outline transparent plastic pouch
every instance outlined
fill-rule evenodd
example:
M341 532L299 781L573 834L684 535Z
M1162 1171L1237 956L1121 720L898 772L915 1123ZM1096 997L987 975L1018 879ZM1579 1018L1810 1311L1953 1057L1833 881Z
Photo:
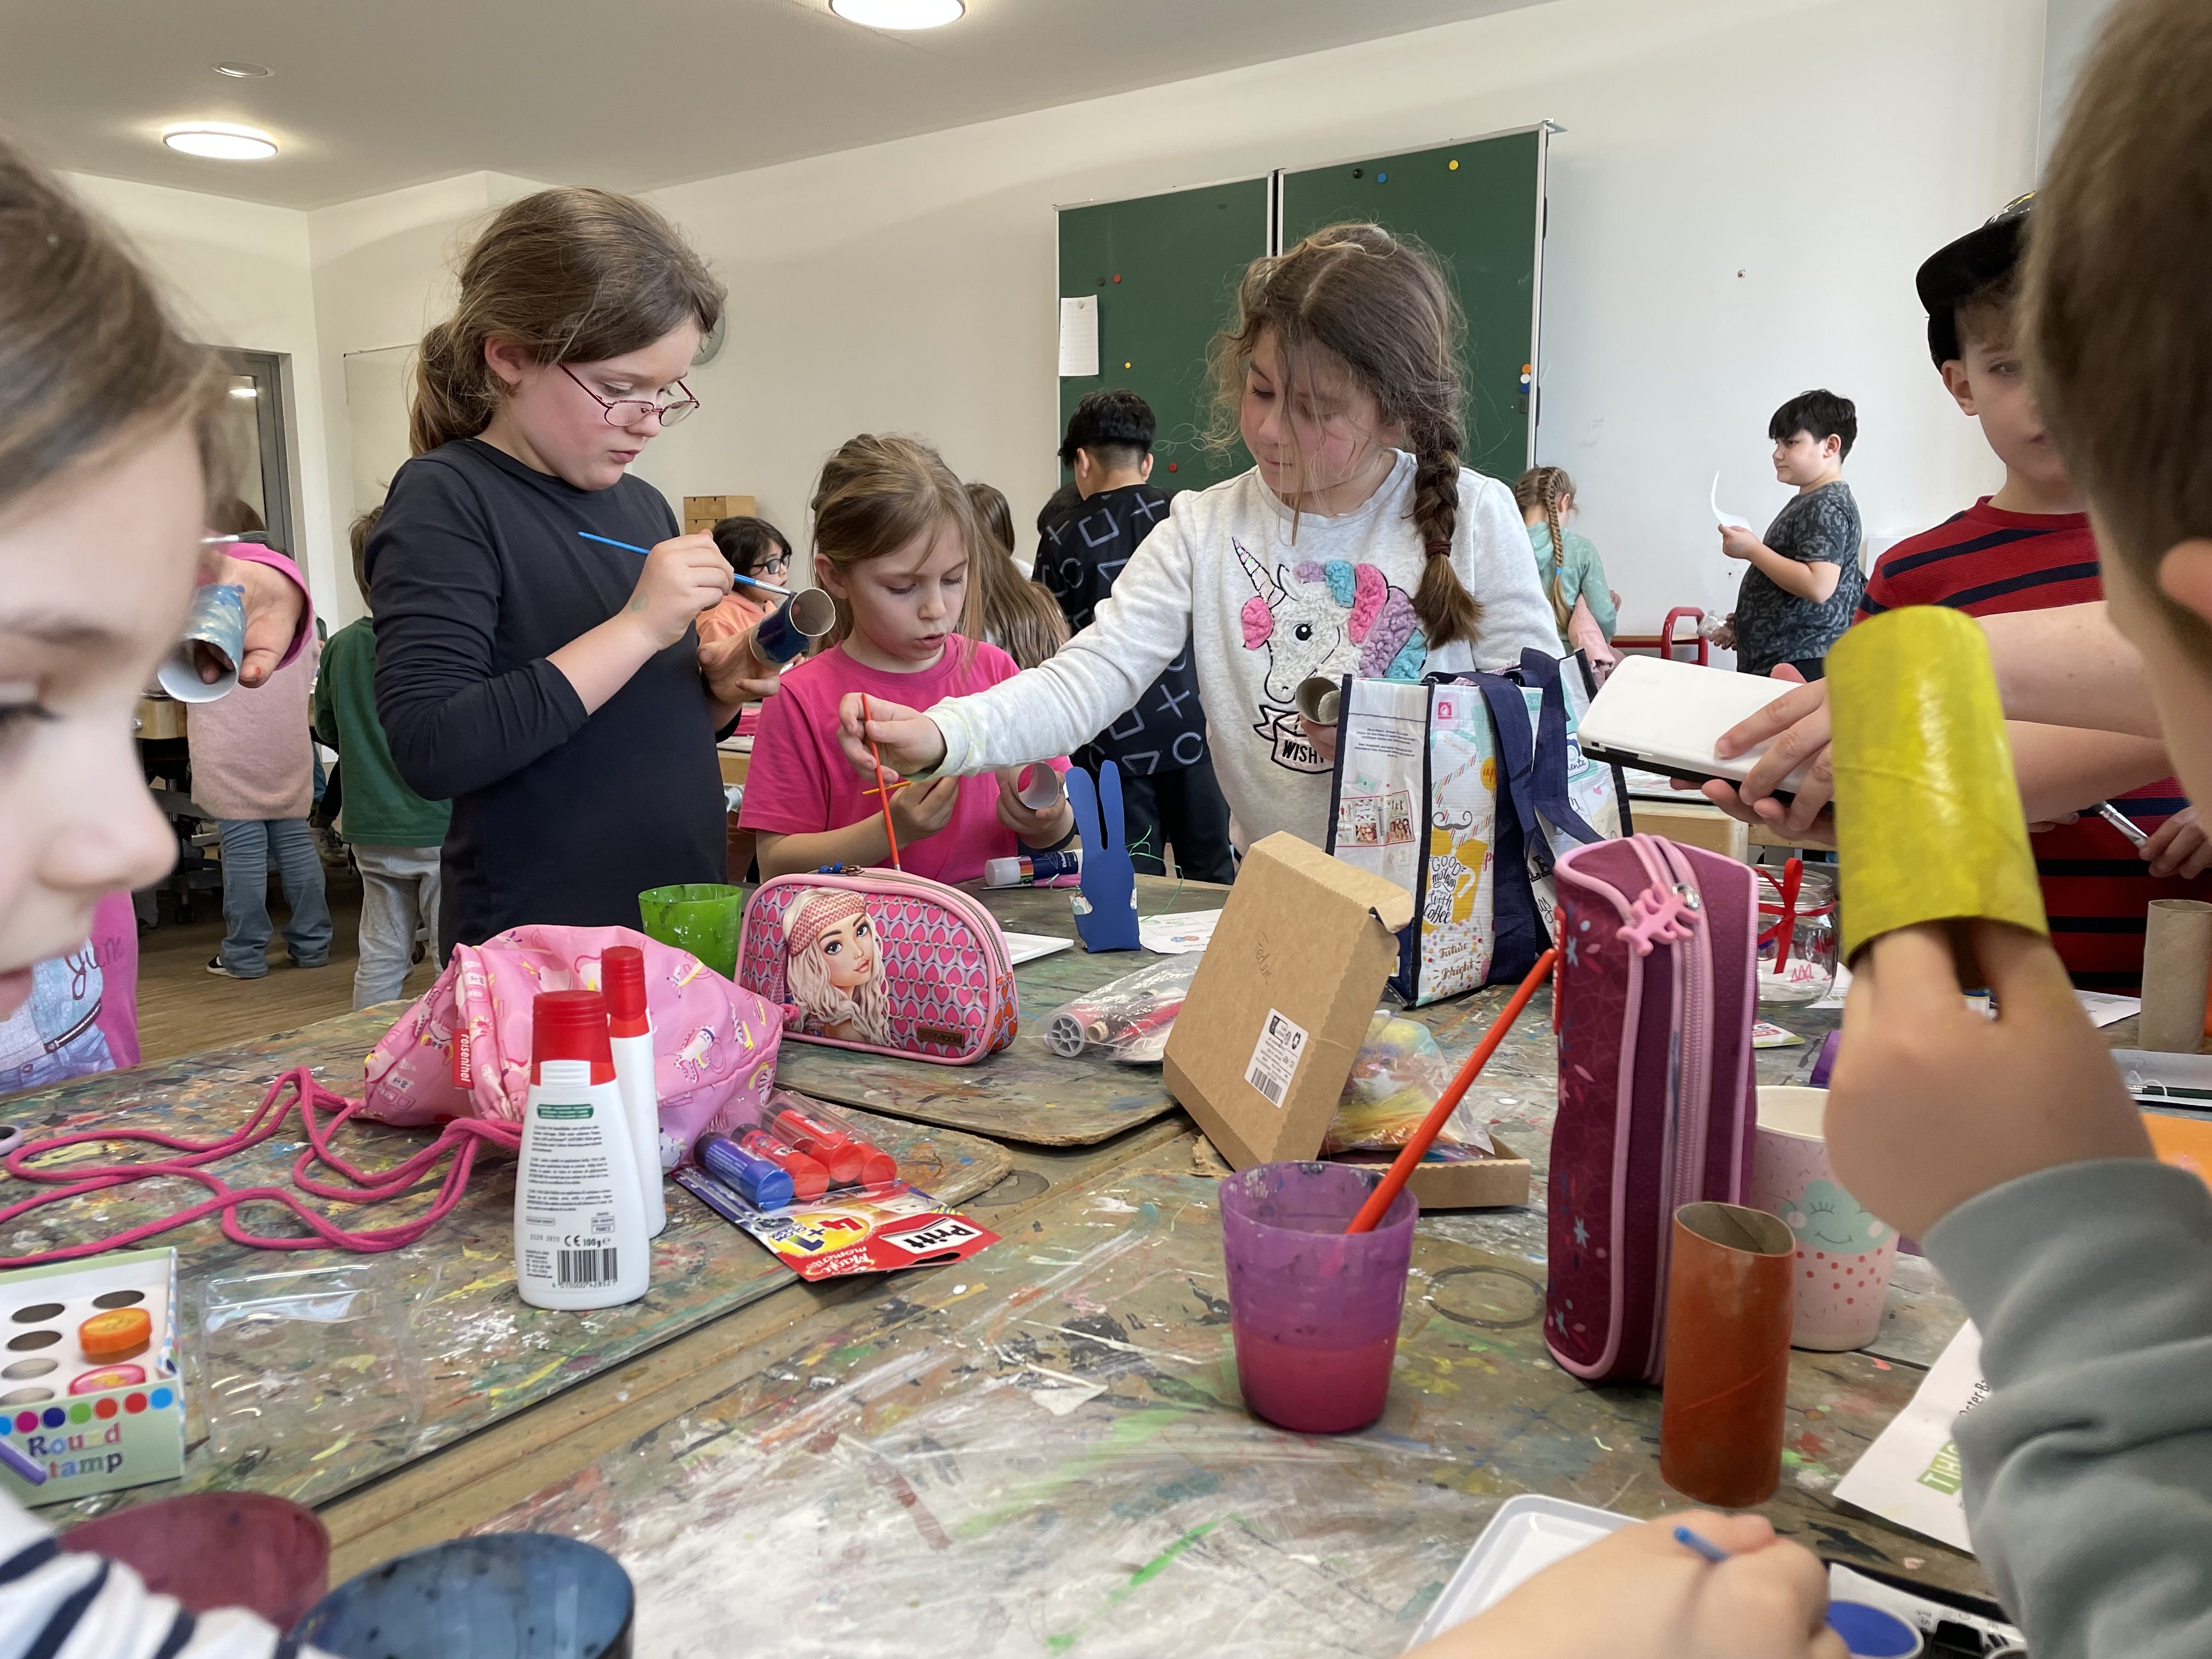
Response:
M1353 1151L1389 1151L1403 1146L1452 1080L1455 1070L1426 1027L1418 1021L1378 1010L1356 1060L1322 1148L1323 1156ZM1495 1149L1471 1102L1462 1099L1437 1137L1437 1145L1473 1146L1488 1153Z
M1046 1025L1046 1042L1062 1058L1074 1058L1091 1049L1102 1049L1116 1060L1129 1063L1158 1063L1164 1055L1168 1039L1203 955L1194 952L1148 965L1069 1000L1052 1013Z

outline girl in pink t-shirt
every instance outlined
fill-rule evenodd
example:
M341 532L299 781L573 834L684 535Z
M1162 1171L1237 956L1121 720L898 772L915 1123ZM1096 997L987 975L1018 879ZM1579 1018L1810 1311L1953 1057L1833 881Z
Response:
M851 691L923 708L942 697L984 690L1018 672L1005 652L960 633L969 589L969 549L984 545L966 491L933 448L909 438L864 434L844 444L824 465L813 501L816 576L838 605L839 623L831 648L785 672L778 695L766 702L752 754L739 825L758 832L757 857L764 878L835 864L887 865L890 853L878 801L870 781L857 775L838 745L838 701ZM1073 834L1073 810L1064 798L1041 813L1019 802L1017 770L1007 771L894 786L891 812L903 869L950 883L980 878L986 860L1062 845Z

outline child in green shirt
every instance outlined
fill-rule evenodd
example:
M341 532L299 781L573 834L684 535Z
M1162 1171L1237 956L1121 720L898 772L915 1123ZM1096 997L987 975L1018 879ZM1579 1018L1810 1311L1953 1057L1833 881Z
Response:
M375 640L373 620L365 615L336 633L324 649L313 702L313 725L318 740L339 752L344 782L339 831L350 846L364 888L352 1006L356 1010L398 998L412 963L418 927L437 938L441 848L450 818L449 803L425 801L400 780L375 709ZM380 509L372 509L355 520L350 535L355 574L364 599L369 592L362 557Z
M1565 520L1574 512L1574 482L1562 467L1541 466L1527 470L1515 484L1515 496L1527 526L1541 583L1553 609L1565 648L1583 649L1601 680L1619 660L1610 644L1617 626L1617 598L1610 592L1599 552L1588 538L1565 529Z

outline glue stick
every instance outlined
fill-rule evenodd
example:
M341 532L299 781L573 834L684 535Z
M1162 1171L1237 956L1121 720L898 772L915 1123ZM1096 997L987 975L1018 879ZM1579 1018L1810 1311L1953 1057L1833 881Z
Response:
M642 951L634 946L611 946L601 954L602 981L608 1006L612 1059L635 1151L648 1236L659 1237L667 1222L659 1149L659 1122L652 1030L647 1000Z
M635 1302L649 1287L649 1247L633 1133L616 1079L605 1000L599 991L540 992L533 1001L532 1078L526 1104L516 1187L514 1228L517 1288L526 1305L551 1310L590 1310Z
M1043 853L1012 857L993 858L985 861L985 886L997 888L1031 884L1045 884L1060 878L1079 875L1081 854L1079 848L1059 853Z

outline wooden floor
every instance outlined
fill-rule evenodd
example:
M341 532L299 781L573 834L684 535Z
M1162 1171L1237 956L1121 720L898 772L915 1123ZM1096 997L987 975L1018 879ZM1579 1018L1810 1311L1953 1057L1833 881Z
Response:
M160 927L140 933L139 1029L143 1060L150 1061L256 1039L350 1010L362 890L353 872L325 870L326 887L335 928L330 964L309 970L290 965L281 931L274 933L269 949L270 973L260 981L240 981L208 974L205 964L216 954L224 931L217 906L204 902L194 922L180 925L165 919ZM411 999L429 987L436 975L428 959L410 970L403 994ZM287 915L272 886L271 915L280 931Z

